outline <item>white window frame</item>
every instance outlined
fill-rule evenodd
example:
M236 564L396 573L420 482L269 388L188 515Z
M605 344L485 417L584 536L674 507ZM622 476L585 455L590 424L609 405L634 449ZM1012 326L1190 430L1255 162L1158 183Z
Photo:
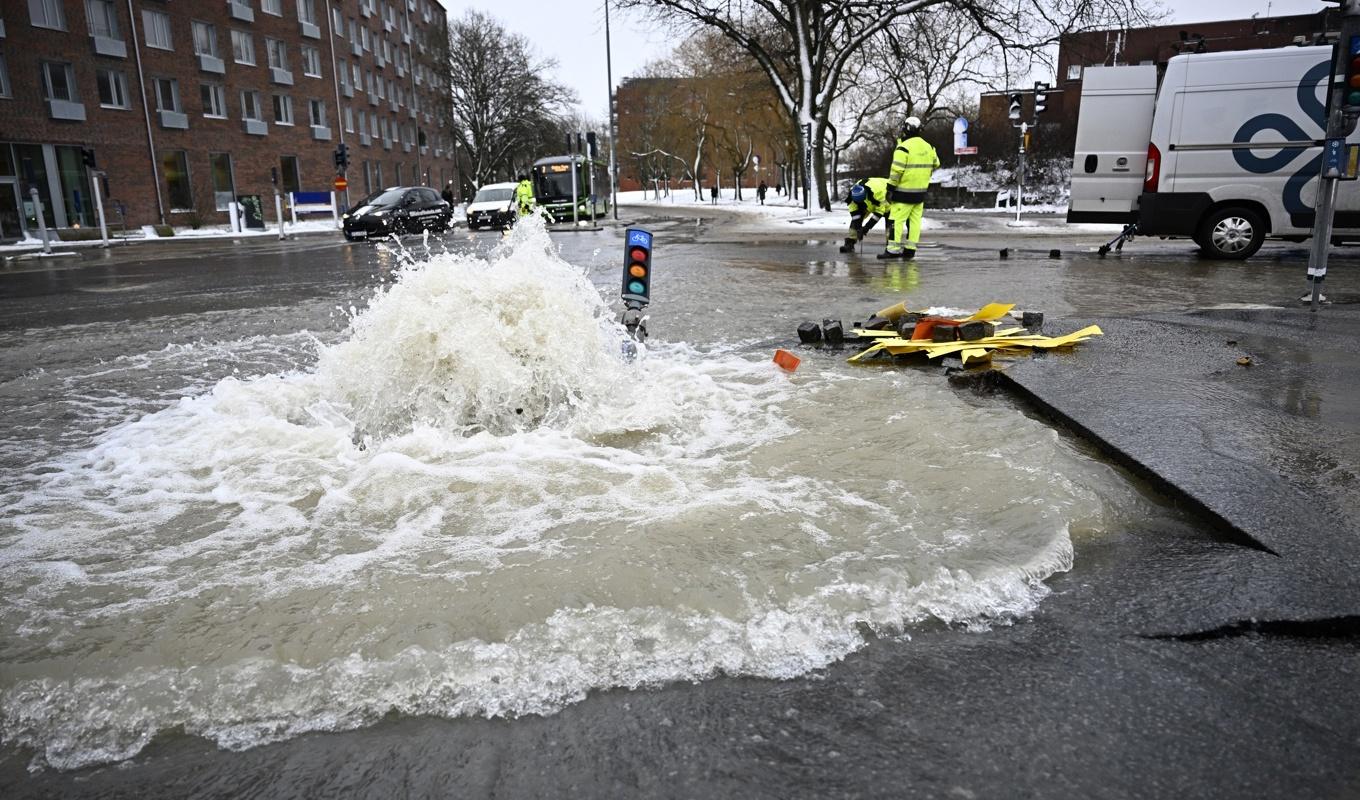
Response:
M50 100L57 100L76 103L80 102L75 81L73 65L69 62L49 61L41 61L44 98ZM54 88L51 81L50 72L51 68L59 68L63 70L68 93L67 97L55 97Z
M194 54L210 56L215 58L219 57L217 30L214 24L194 19L191 23L193 39ZM200 48L200 39L199 32L206 29L208 37L207 41L209 46L206 50Z
M258 65L253 40L253 35L248 31L232 28L231 32L233 53L233 59L235 63L252 66ZM243 54L248 60L242 59ZM244 48L240 47L244 43Z
M287 56L287 43L283 40L266 37L267 62L269 67L285 71L289 71Z
M200 98L202 99L205 90L212 98L211 102L204 102L202 111L205 118L216 119L228 119L228 112L226 102L225 89L222 84L205 82L200 84Z
M6 60L3 53L0 53L0 98L12 99L12 91L9 79Z
M294 126L294 117L291 96L284 94L273 94L271 102L274 124L282 126Z
M332 26L334 35L339 38L346 38L345 29L345 20L342 8L338 5L331 6L332 20Z
M108 39L122 41L118 25L117 9L112 0L85 0L88 34ZM99 28L97 23L102 23L104 28Z
M244 89L240 91L240 97L242 112L242 119L247 120L264 122L264 120L261 115L262 110L259 90ZM247 98L251 100L247 104Z
M143 9L142 13L145 32L145 42L147 47L157 49L174 51L172 29L170 17L167 13L150 9Z
M1071 81L1076 80L1082 80L1083 68L1080 64L1071 64L1068 69L1067 80Z
M183 109L178 86L178 80L174 78L154 77L152 81L156 107L157 110L178 113L182 113ZM169 86L171 104L167 106L164 101L162 86Z
M261 0L261 9L262 13L283 17L283 4L282 0Z
M316 24L315 0L297 0L297 12L299 21Z
M35 27L66 31L67 27L64 15L63 0L28 0L31 24Z
M302 69L305 76L317 78L322 78L321 65L321 56L318 48L303 44L301 50Z
M311 127L327 127L324 100L317 98L311 98L308 100L309 114L309 123Z
M98 67L96 71L96 93L99 97L100 107L106 109L128 110L131 108L127 82L125 74L118 70L110 68ZM107 82L114 97L114 103L105 103L99 88L100 77L105 75L109 76ZM121 97L121 103L117 102Z
M355 133L354 120L354 112L352 107L347 105L344 109L344 128L346 133Z

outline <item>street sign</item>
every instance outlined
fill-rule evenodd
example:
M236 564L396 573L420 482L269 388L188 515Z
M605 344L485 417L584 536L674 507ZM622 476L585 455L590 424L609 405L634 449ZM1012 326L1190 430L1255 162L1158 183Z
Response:
M337 176L333 182L333 190L336 192L342 192L346 191L348 186L347 179L343 176Z
M956 147L954 153L956 155L978 155L978 146L969 146L967 147Z

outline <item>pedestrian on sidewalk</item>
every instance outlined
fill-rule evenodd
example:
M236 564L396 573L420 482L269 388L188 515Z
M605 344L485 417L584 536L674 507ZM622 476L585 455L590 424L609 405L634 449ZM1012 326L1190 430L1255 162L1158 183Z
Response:
M764 206L768 187L766 183L762 179L757 189L757 194L760 205Z
M441 193L442 199L451 206L454 205L455 196L453 189L453 181L449 180Z
M716 184L710 187L710 194L711 200L713 205L717 205L718 201L719 191Z

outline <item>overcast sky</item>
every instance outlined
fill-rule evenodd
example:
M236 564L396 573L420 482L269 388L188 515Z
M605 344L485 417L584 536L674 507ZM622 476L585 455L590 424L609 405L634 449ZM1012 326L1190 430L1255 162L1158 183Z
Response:
M560 67L556 77L576 90L584 112L603 120L607 108L608 86L606 75L603 0L440 0L453 18L473 7L495 16L509 29L527 35L540 54L556 59ZM1255 14L1285 15L1314 12L1327 7L1321 0L1161 0L1171 14L1170 23L1189 23L1222 19L1248 18ZM614 82L636 73L645 63L667 54L673 43L665 31L652 30L645 19L635 14L626 15L616 10L611 11Z

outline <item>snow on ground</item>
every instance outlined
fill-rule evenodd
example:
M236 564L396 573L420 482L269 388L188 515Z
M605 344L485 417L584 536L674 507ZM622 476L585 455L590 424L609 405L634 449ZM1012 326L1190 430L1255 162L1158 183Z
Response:
M227 225L214 226L204 226L197 229L186 227L176 227L174 237L161 237L156 235L152 226L146 226L138 231L116 236L110 235L110 246L154 242L173 241L179 239L231 239L269 237L278 237L278 229L274 224L263 230L252 229L239 233L232 233ZM297 223L286 222L284 228L285 235L339 232L334 221L328 218L301 220ZM42 249L42 239L30 237L0 247L0 254L22 254ZM59 241L54 235L50 243L54 249L97 247L103 245L99 239L84 241Z

